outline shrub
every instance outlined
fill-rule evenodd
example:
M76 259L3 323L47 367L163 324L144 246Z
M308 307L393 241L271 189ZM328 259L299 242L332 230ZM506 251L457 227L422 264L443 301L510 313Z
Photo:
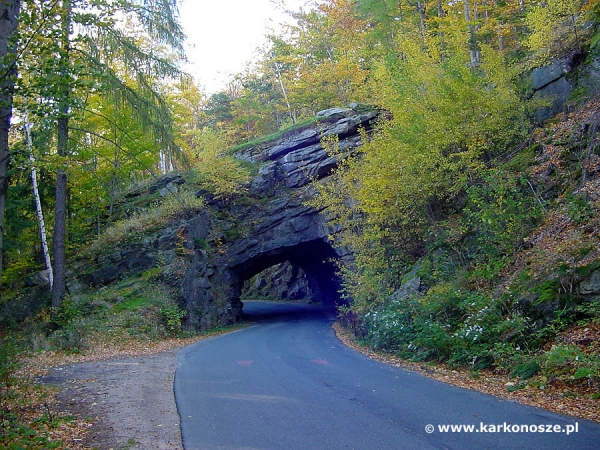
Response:
M544 375L558 377L562 379L571 380L594 377L600 381L600 360L597 355L587 355L575 345L554 345L551 349L543 354L541 358L542 362L541 365Z
M518 364L512 369L510 376L514 378L519 378L523 380L528 379L532 377L539 372L541 367L536 359L532 359L524 363Z
M462 221L463 225L474 236L476 246L472 256L480 263L492 263L512 254L520 248L523 240L541 216L542 210L528 184L527 179L505 170L499 168L492 169L485 173L480 184L470 186L467 190L467 204L465 208ZM498 264L493 272L497 272L504 264Z
M175 216L204 207L204 201L198 198L191 192L183 191L178 193L174 193L166 197L159 205L144 212L134 215L128 219L120 221L114 223L99 236L97 240L85 250L85 254L92 255L99 253L104 249L112 249L116 243L130 239L132 235L136 235L153 228L162 225L169 219Z
M18 362L19 350L11 340L1 339L0 344L0 448L13 449L36 449L43 450L57 448L62 448L61 442L52 440L48 435L48 428L57 427L70 420L70 417L53 415L47 405L43 405L45 394L40 386L36 386L31 379L16 375L20 366ZM46 406L45 410L41 406Z
M433 287L423 296L414 295L408 298L389 301L374 311L368 312L362 316L361 324L366 329L365 340L375 348L396 353L399 356L415 360L429 360L446 361L452 366L461 366L479 369L491 366L501 366L507 370L524 358L520 347L526 345L524 330L528 327L527 320L516 311L509 311L508 306L479 291L457 289L447 282Z
M160 315L162 323L165 327L166 331L169 336L173 336L178 335L181 331L181 323L182 319L187 313L176 305L172 304L168 304L160 308Z

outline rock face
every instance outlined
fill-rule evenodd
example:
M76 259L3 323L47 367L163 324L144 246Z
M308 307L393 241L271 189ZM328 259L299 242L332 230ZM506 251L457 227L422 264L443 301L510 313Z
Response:
M531 86L535 97L548 100L550 102L547 106L539 108L535 113L536 120L541 124L547 119L563 111L568 101L576 90L585 90L590 94L599 93L600 71L600 48L596 46L587 57L586 65L582 65L586 55L579 53L573 53L553 61L546 65L533 69L530 75Z
M337 163L338 159L360 145L360 139L359 128L370 129L370 123L378 116L378 112L373 111L362 114L358 114L350 108L336 108L317 113L317 118L322 120L317 124L305 129L291 132L269 145L253 147L240 152L238 156L251 162L263 163L256 178L250 183L250 196L257 196L274 195L276 190L280 191L284 187L297 189L309 184L312 180L324 178ZM338 146L338 155L330 155L321 143L322 137L337 135L339 139Z
M282 300L311 300L312 297L304 271L300 268L286 261L285 262L269 268L245 282L241 295L242 299L259 299Z
M240 296L244 282L268 268L286 262L304 274L306 287L314 300L333 305L339 301L339 281L336 275L336 260L349 257L345 250L332 247L329 236L336 231L329 228L323 213L305 204L314 195L315 189L310 182L325 178L341 158L355 151L361 144L361 128L368 132L379 114L375 111L360 113L351 108L336 108L320 112L315 124L289 132L272 142L240 151L238 157L261 165L257 176L250 182L247 195L224 203L205 196L208 207L168 224L152 235L123 246L110 254L97 256L95 267L79 280L97 286L159 266L163 268L162 280L180 292L179 304L187 310L186 323L189 328L201 329L234 322L241 319L243 305ZM338 150L333 156L321 143L321 138L331 135L338 135ZM181 182L178 177L163 183L156 183L156 190ZM287 293L288 298L301 293Z
M542 98L550 98L551 104L536 111L536 120L540 123L562 111L564 105L573 91L573 88L565 76L569 73L569 65L567 61L556 61L551 64L534 69L531 74L531 84L536 96Z
M600 294L600 270L597 270L592 273L590 277L581 282L579 286L581 295L596 295Z
M211 270L205 274L195 269L190 271L183 286L183 293L193 326L198 326L196 318L204 313L195 312L200 305L204 308L225 307L232 320L239 320L243 305L239 299L244 282L268 268L286 261L303 271L313 299L333 306L339 301L339 282L337 278L335 261L347 255L344 249L334 249L328 239L335 230L329 229L321 212L305 204L315 193L311 181L326 177L339 159L361 145L359 128L370 129L379 113L373 111L361 115L350 108L338 108L320 113L323 120L307 128L292 132L269 144L240 152L239 157L262 165L258 174L249 185L249 204L235 203L227 208L228 218L212 225L212 233L221 227L222 233L214 241L216 246L220 246L219 256L211 258ZM337 134L339 138L339 152L332 157L321 143L322 137ZM190 229L191 236L197 234L198 230Z

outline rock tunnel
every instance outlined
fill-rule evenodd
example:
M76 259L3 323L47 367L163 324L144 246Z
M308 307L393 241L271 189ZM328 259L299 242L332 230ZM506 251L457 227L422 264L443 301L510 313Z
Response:
M323 211L311 206L310 200L316 196L315 180L326 180L340 159L352 154L363 142L359 129L369 130L378 116L376 111L360 112L351 108L335 108L317 113L318 122L303 129L294 131L264 145L253 146L235 153L237 157L259 166L258 172L249 185L244 202L233 202L226 207L208 204L221 214L219 219L215 218L189 226L188 241L202 240L219 243L218 256L213 255L208 261L198 254L183 283L184 306L189 313L189 326L196 328L205 328L216 323L241 321L243 304L240 298L244 282L268 268L286 261L304 271L313 299L329 307L334 307L341 302L339 291L341 284L337 276L337 260L352 259L348 250L331 246L330 236L336 233ZM337 153L330 153L322 142L322 138L330 135L338 136Z
M246 227L246 236L229 243L227 251L223 256L222 266L226 273L222 279L220 291L226 292L228 304L233 313L241 317L242 304L240 297L244 282L259 273L272 266L288 261L291 265L299 267L304 271L313 299L320 302L325 306L333 308L340 302L339 290L341 282L336 274L337 268L336 262L343 256L339 249L334 249L329 241L329 235L333 232L327 225L325 217L316 209L305 204L306 196L288 196L275 199L260 207L251 208L244 223L255 223Z
M330 237L340 231L341 224L333 225L326 218L326 211L310 205L318 190L315 184L326 181L340 160L357 153L364 137L373 127L380 114L374 110L364 111L358 104L345 108L334 108L319 112L315 121L301 128L289 130L275 139L248 146L237 151L235 156L258 170L241 194L224 201L199 190L196 195L206 200L203 207L171 219L151 233L108 255L99 255L93 266L84 268L80 277L72 276L70 291L79 281L96 286L109 284L122 277L161 267L160 281L170 288L179 306L186 311L184 327L191 329L202 329L234 323L242 319L241 290L245 281L269 267L287 261L304 271L313 298L330 307L340 303L340 281L336 275L338 260L343 264L353 261L350 250L332 246ZM177 191L176 184L185 183L181 176L170 176L158 181L155 188L169 186L169 192ZM332 152L322 141L326 136L337 136L336 151Z
M338 256L329 243L322 239L305 242L289 247L284 247L248 260L244 264L232 269L233 278L239 280L234 291L238 300L243 283L256 275L273 266L287 261L293 266L297 266L304 272L313 300L322 303L324 307L332 308L339 304L341 300L339 295L340 281L336 273Z

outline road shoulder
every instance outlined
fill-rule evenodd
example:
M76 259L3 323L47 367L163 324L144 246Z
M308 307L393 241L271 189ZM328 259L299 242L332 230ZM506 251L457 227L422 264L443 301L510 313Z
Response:
M55 398L62 412L81 417L98 418L94 421L91 431L79 442L73 442L81 448L116 449L138 449L175 450L182 449L179 419L173 391L173 382L179 347L162 353L137 357L116 358L107 360L66 365L53 368L41 381L62 388Z

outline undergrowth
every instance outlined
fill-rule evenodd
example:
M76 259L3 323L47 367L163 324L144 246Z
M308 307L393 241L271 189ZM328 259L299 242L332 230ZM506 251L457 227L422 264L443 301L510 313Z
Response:
M42 450L58 448L64 448L60 439L61 429L72 425L74 417L56 413L53 409L50 399L52 394L50 389L35 383L31 376L21 372L20 356L24 350L16 345L12 339L1 339L0 344L0 448L7 449L37 449Z
M597 119L594 114L596 101L578 114L573 114L568 122L555 121L542 133L535 134L534 143L507 161L491 169L467 185L459 202L431 227L423 256L415 259L404 282L417 279L420 290L384 297L386 287L399 288L398 278L380 277L375 284L367 271L354 276L363 277L357 285L377 285L381 296L375 303L371 295L354 297L354 304L344 310L344 319L362 342L376 349L414 361L433 361L474 371L489 370L509 375L518 381L507 388L516 389L531 384L542 389L550 384L560 383L594 398L600 398L600 298L596 287L584 288L584 283L600 271L600 194L597 171L591 163L582 168L580 151L592 162L598 159L599 148L597 136L578 133L569 130L587 129L584 124Z
M116 283L112 286L66 298L59 309L47 309L21 323L18 328L2 330L9 338L0 339L0 448L13 449L42 449L65 448L62 437L69 434L66 429L77 426L75 417L58 414L54 409L53 399L54 391L49 387L35 382L35 376L40 375L21 363L24 357L33 358L49 354L54 355L83 356L87 353L93 354L99 351L106 356L134 348L147 347L168 339L194 337L197 333L183 331L182 323L185 313L173 300L174 294L158 282L161 271L152 269L141 275Z
M194 193L187 191L180 191L182 192L173 193L162 199L157 200L142 211L134 213L128 218L114 223L103 232L99 236L91 245L85 248L84 254L89 255L94 255L100 253L105 249L110 249L117 243L125 241L162 225L168 220L179 215L184 214L189 211L193 211L204 207L204 200L196 197Z

